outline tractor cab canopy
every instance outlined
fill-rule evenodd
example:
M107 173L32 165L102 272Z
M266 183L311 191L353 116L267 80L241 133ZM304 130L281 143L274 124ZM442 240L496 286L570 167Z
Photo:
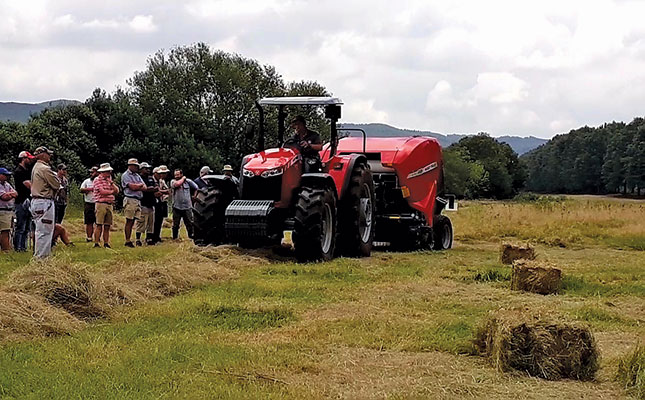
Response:
M285 131L286 106L325 106L325 117L330 119L331 135L331 154L335 154L338 141L337 126L337 122L341 117L341 106L343 103L341 99L335 97L313 96L303 96L301 97L269 97L260 99L256 104L259 112L260 120L260 130L258 146L260 150L264 149L264 112L261 106L278 106L278 141L283 144Z
M341 105L344 103L339 98L331 97L268 97L260 100L258 104L263 105L331 105Z

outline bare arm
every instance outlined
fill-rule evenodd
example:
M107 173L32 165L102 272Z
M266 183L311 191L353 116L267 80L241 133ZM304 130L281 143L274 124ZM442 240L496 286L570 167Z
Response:
M186 178L184 175L183 177L178 180L177 180L173 183L173 187L176 188L177 188L183 185L186 179Z
M30 180L26 180L22 182L24 186L28 189L31 189L31 182Z

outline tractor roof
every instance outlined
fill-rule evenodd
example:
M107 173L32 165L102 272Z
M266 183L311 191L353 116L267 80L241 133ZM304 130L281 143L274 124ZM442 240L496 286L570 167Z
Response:
M268 97L260 100L259 103L262 105L340 105L344 103L338 98L334 97Z

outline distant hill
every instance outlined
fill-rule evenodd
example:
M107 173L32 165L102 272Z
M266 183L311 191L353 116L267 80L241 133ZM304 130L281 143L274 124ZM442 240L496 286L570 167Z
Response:
M27 122L32 114L36 114L48 108L70 105L71 104L80 104L80 102L75 100L69 100L61 99L59 100L55 100L38 103L0 102L0 121Z
M418 135L434 137L438 140L442 147L447 147L469 135L463 134L450 134L446 135L430 131L422 131L396 128L388 125L379 123L361 124L344 123L341 127L350 128L360 128L366 131L366 135L374 137L385 137L408 136ZM514 151L519 155L526 153L531 150L534 149L547 142L549 140L537 138L532 136L528 137L503 136L494 139L500 142L509 144Z

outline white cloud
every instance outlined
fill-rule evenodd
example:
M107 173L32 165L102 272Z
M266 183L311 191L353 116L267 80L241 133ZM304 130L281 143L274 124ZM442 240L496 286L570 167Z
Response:
M153 16L149 15L145 16L141 15L136 15L129 23L130 28L136 32L146 33L150 33L156 31L158 27L154 23Z
M40 101L55 98L86 98L96 86L111 90L145 65L145 59L159 49L205 41L215 48L238 53L275 66L286 80L316 80L345 101L343 121L380 121L407 128L433 130L447 133L487 131L493 135L514 134L548 137L586 124L594 125L613 120L630 120L641 113L645 98L645 32L641 20L645 12L645 2L616 0L519 2L515 0L465 1L415 0L390 1L298 0L190 0L184 3L171 0L114 0L110 2L85 2L78 0L36 0L23 2L0 0L0 101Z

